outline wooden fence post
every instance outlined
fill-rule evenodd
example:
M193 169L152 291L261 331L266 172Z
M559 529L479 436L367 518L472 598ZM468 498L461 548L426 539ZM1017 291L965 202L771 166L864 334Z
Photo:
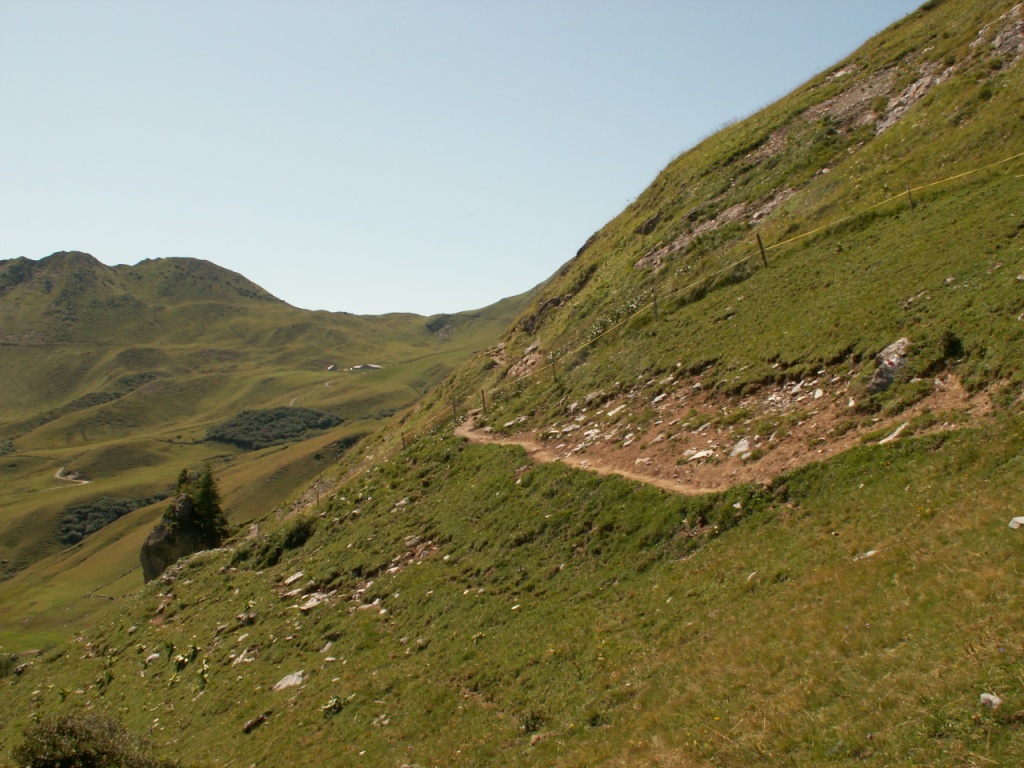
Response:
M763 244L762 238L758 232L756 235L757 242L760 250L760 253L764 267L767 268L768 264L766 256L766 250Z

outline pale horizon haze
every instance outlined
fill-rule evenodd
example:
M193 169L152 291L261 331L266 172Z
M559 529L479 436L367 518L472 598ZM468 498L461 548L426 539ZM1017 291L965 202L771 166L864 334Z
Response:
M111 265L165 257L203 258L241 274L296 307L367 314L403 311L426 315L479 308L543 282L646 187L670 161L728 122L748 116L834 64L920 4L915 0L546 0L381 0L373 2L293 0L139 2L124 0L0 0L0 260L80 249Z

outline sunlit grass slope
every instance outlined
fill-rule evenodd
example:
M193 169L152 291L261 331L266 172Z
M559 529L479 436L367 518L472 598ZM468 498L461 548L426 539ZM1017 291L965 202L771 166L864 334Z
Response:
M1024 624L1019 579L1022 533L1007 526L1024 505L1021 317L1024 312L1024 124L1024 7L1002 0L933 0L782 101L715 135L673 161L628 209L600 231L545 286L500 341L444 379L418 406L348 451L330 472L343 480L316 506L228 549L195 557L172 576L120 601L104 620L69 644L52 645L0 684L0 746L12 746L35 715L90 709L118 716L135 732L150 734L161 752L196 764L325 762L356 765L767 766L1018 765L1024 752ZM535 466L520 448L468 444L452 434L452 421L472 407L496 431L548 426L603 398L699 389L720 398L722 408L766 385L841 374L852 379L851 418L898 415L947 376L992 399L992 413L950 419L958 428L853 449L758 484L690 498L554 464ZM912 344L904 368L888 391L868 391L877 353L902 336ZM277 691L274 684L301 670L302 683Z
M1019 500L1021 424L1014 417L977 431L856 450L835 461L792 474L771 490L743 487L724 495L691 499L551 465L531 469L519 449L471 447L439 434L377 468L323 510L238 549L198 558L171 583L154 583L70 647L58 647L4 683L5 743L29 716L85 707L122 717L134 731L151 734L163 752L213 766L230 759L281 765L300 750L304 760L436 765L942 764L974 754L1009 765L1024 747L1016 712L1024 707L1024 687L1016 675L1024 620L1014 567L1020 543L1005 527ZM273 684L301 669L303 686L274 692ZM994 712L977 703L984 692L999 694L1005 705ZM242 726L269 711L265 723L247 734Z

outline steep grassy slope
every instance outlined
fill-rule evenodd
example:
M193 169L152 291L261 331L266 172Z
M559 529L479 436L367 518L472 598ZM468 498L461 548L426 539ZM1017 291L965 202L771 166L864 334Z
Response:
M331 472L340 479L331 495L255 538L193 559L163 582L152 584L70 645L54 646L2 684L0 742L11 745L33 715L87 708L117 715L168 753L201 764L333 761L353 765L1017 765L1024 754L1024 625L1019 586L1020 534L1006 524L1023 506L1020 319L1024 306L1023 186L1024 6L1000 0L934 0L795 93L682 155L554 277L501 341L450 376L415 409L348 452ZM538 466L518 447L469 444L452 434L452 421L469 410L495 433L525 431L557 450L597 450L578 437L594 421L615 432L608 453L706 438L708 454L678 454L680 467L699 460L710 470L768 462L793 433L812 451L854 435L848 450L721 493L687 496L553 464ZM955 413L911 411L960 383L992 407ZM903 336L910 344L891 387L872 386L880 350ZM813 419L825 399L847 415L828 432L802 436L796 425ZM908 426L883 444L877 426L893 419ZM728 446L742 435L752 443L746 456L731 456ZM273 691L274 683L302 670L300 685ZM796 410L776 411L782 386ZM982 693L999 696L999 707L983 706Z
M1020 481L1020 422L1014 420L984 432L857 450L839 460L797 473L771 492L747 487L722 496L689 499L552 465L531 469L519 450L467 446L450 437L428 440L370 473L322 516L300 518L258 542L197 558L177 575L126 600L118 615L66 647L56 648L4 683L4 741L11 744L28 716L84 708L120 716L135 732L151 734L164 752L209 765L235 760L278 766L294 758L399 765L614 765L971 764L971 753L1011 765L1024 747L1017 711L1024 707L1024 688L1017 677L1023 619L1013 566L1020 548L1004 526ZM1006 703L996 712L978 706L981 692L997 693ZM302 686L274 691L272 685L301 670ZM244 727L267 712L263 725Z

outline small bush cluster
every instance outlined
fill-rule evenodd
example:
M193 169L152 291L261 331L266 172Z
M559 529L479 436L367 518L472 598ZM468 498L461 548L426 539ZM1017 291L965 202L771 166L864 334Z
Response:
M69 506L61 513L58 536L61 544L68 546L78 543L86 536L131 512L140 508L167 498L167 494L160 494L142 499L129 499L110 497L104 497Z
M279 407L278 408L243 411L225 422L207 431L206 440L231 444L247 450L257 450L282 443L305 438L313 433L331 428L340 424L343 420L332 414L307 408Z
M310 517L298 517L260 541L247 544L237 549L232 560L232 565L237 566L243 563L254 570L272 567L278 563L285 551L303 547L316 531L317 524L315 519Z
M23 743L14 748L12 755L17 765L31 768L175 768L179 762L154 756L146 743L126 730L119 722L111 718L97 715L58 715L46 718L26 729Z
M11 674L18 662L18 655L6 654L0 657L0 678L3 678Z

